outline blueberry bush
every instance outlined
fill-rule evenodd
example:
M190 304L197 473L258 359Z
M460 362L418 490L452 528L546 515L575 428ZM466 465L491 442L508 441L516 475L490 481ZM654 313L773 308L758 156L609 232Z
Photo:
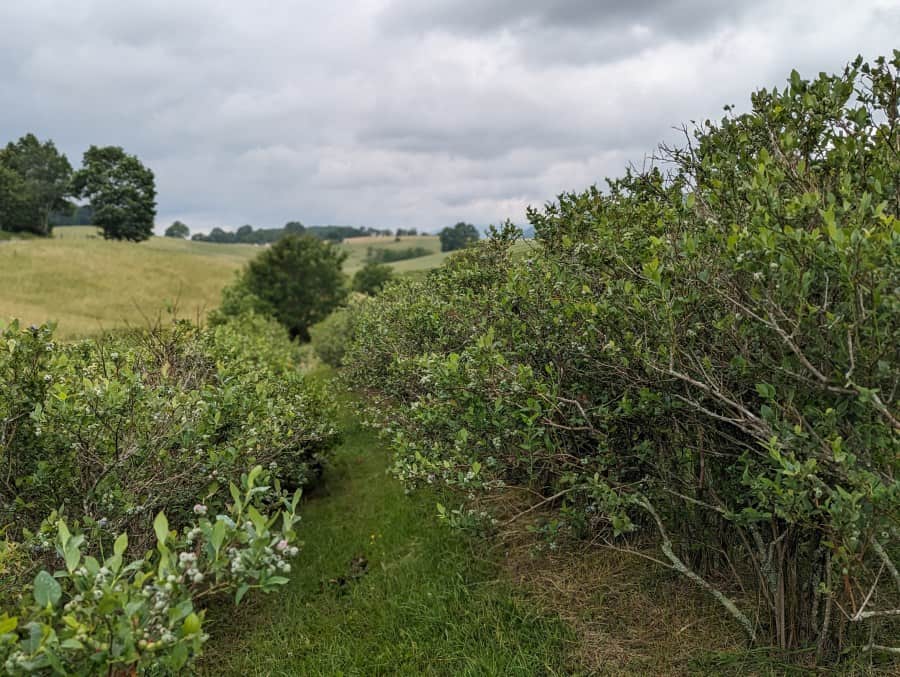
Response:
M204 330L181 320L166 328L110 334L98 340L64 344L53 340L53 326L22 328L15 322L0 331L0 507L5 541L0 549L0 593L5 614L0 621L0 658L10 674L45 670L62 674L128 674L147 665L177 670L195 656L203 643L203 599L229 593L239 602L249 590L269 591L284 583L295 553L298 491L318 477L325 456L337 442L331 397L297 371L297 349L279 324L251 313L239 315Z
M752 643L780 647L823 661L853 647L875 653L900 653L900 479L900 76L900 51L869 63L857 58L842 73L805 80L793 72L785 88L755 92L750 110L686 131L683 145L662 148L651 168L609 182L609 189L566 194L527 215L536 237L522 257L516 229L507 224L487 241L456 255L422 282L400 281L352 312L344 361L347 379L380 398L371 415L396 448L395 473L411 485L439 483L459 492L460 509L439 508L444 517L468 515L466 505L485 493L524 486L550 514L555 537L603 539L616 547L658 547L663 562L713 596Z

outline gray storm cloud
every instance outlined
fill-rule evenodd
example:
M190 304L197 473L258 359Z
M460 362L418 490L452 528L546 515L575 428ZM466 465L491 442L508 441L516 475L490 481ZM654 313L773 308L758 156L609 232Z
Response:
M196 229L252 223L264 227L291 221L434 229L461 219L485 225L508 217L521 221L525 207L621 173L626 163L638 163L681 122L719 116L723 103L745 105L752 89L781 84L794 66L807 76L838 69L858 52L870 56L891 51L900 32L900 9L895 1L796 3L638 0L634 2L506 0L360 0L327 4L279 0L252 3L218 0L121 2L110 0L83 0L76 4L36 0L0 5L0 128L3 142L30 131L56 141L76 164L89 144L116 144L138 154L157 173L160 227L179 217Z

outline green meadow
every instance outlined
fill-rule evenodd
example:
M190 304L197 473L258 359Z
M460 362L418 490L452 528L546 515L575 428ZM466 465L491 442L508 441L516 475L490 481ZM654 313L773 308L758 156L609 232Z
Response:
M0 323L16 316L25 324L39 324L50 319L58 323L58 337L69 338L96 335L108 329L124 326L141 326L152 322L173 309L182 317L196 319L218 305L222 289L246 263L261 251L261 247L239 244L222 244L157 237L138 243L103 240L91 226L56 227L53 238L6 237L0 245ZM413 274L438 266L446 257L436 236L415 236L396 241L392 238L359 238L338 246L348 254L343 270L350 275L363 266L369 249L403 249L420 246L434 252L427 256L391 263L397 274Z

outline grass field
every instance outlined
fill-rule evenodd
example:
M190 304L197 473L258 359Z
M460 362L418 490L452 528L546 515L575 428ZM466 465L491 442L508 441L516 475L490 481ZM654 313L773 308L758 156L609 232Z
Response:
M429 256L419 257L396 262L390 265L399 273L425 270L438 266L448 254L440 252L440 242L438 236L411 236L403 237L398 241L388 237L352 238L340 244L340 248L347 253L348 257L344 264L344 271L351 275L364 265L369 248L397 251L417 247L421 247L432 252Z
M58 335L63 339L97 334L104 330L125 325L140 325L157 317L176 303L179 315L192 318L203 314L219 304L221 290L247 262L261 251L260 246L207 243L156 237L139 244L104 240L96 235L97 229L88 226L56 228L52 239L37 238L19 239L0 237L0 323L15 316L27 324L38 324L51 319L59 323ZM438 266L447 255L441 253L437 236L405 237L399 243L389 238L359 239L339 246L349 254L343 270L351 275L363 265L369 246L392 249L420 246L434 250L435 254L393 264L398 273L408 274Z
M574 642L569 630L555 613L546 613L522 591L501 579L498 565L482 546L436 523L435 496L425 491L408 497L399 483L385 474L390 455L374 434L362 428L356 418L354 400L344 399L342 428L346 439L326 472L322 487L302 506L301 540L305 541L286 589L236 609L227 601L212 610L210 630L212 637L199 671L205 675L572 675L567 644Z
M37 238L38 237L30 233L13 233L5 231L0 230L0 242L3 242L13 240L28 240Z
M55 238L12 241L0 245L0 318L17 317L24 322L37 324L49 320L58 321L61 339L89 335L124 324L141 324L165 311L166 307L176 303L182 316L204 313L218 304L221 289L245 263L257 253L257 248L239 245L221 245L157 238L139 244L110 241L90 236L96 230L89 227L57 228Z
M326 469L322 482L302 503L301 549L285 589L271 595L252 597L237 608L227 599L210 608L207 628L211 635L198 671L202 675L530 675L727 675L761 676L812 674L764 649L747 651L740 628L726 620L713 599L666 567L653 565L634 555L588 546L555 552L534 552L538 539L525 527L507 530L488 540L460 533L437 523L435 493L423 489L407 496L399 482L386 474L391 454L382 441L359 423L356 398L341 394L341 428L345 439ZM876 675L879 671L853 665L845 674ZM311 377L322 378L328 374L317 370Z

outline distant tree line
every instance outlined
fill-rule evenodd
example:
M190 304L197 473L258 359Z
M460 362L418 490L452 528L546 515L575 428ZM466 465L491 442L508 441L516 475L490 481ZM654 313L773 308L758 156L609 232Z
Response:
M382 236L389 237L394 235L393 230L367 227L339 226L331 225L306 227L300 221L290 221L282 228L262 228L256 229L251 225L243 225L235 231L227 231L219 227L213 228L209 234L199 233L192 235L191 240L230 244L269 244L277 241L288 234L308 234L329 242L340 242L347 238L375 236ZM404 235L416 235L416 229L409 231L402 231Z
M82 168L74 172L66 156L59 152L51 139L43 142L30 133L0 149L0 230L11 232L27 232L46 236L50 234L54 225L89 222L101 228L105 238L141 241L152 236L156 209L155 179L152 171L143 165L138 158L115 146L100 147L92 146L84 153ZM90 204L78 207L71 199L85 200Z
M349 238L378 236L400 238L406 236L415 236L419 234L417 228L392 230L363 227L328 225L307 227L297 221L290 221L282 228L265 228L255 229L250 225L243 225L235 231L227 231L219 227L213 228L209 234L197 233L192 236L191 240L230 244L272 244L288 234L307 234L326 241L338 243ZM464 248L479 240L481 234L474 225L459 221L453 226L445 228L439 233L442 251L451 251ZM367 259L372 262L387 263L426 255L432 252L422 247L412 247L406 250L391 251L387 250L370 250Z
M252 225L243 225L235 231L226 231L219 227L213 228L209 234L197 233L192 236L191 240L227 244L266 244L273 243L289 233L303 233L302 224L298 230L288 230L284 228L267 228L254 229Z

